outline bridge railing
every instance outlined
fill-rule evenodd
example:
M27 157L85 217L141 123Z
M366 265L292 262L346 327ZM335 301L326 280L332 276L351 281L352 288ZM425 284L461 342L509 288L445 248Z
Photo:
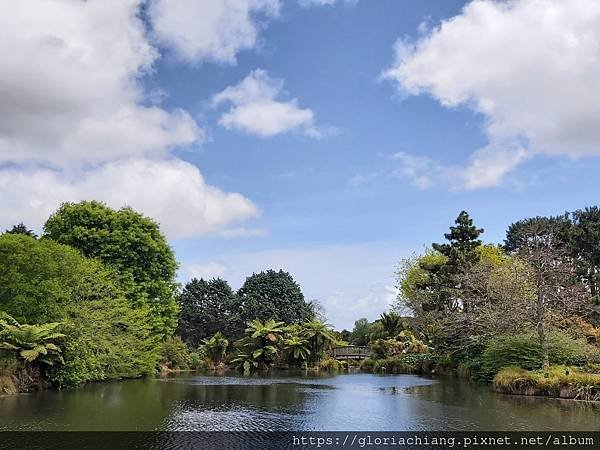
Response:
M331 349L331 357L338 359L364 359L368 357L370 352L369 348L365 346L348 346L344 347L335 347Z

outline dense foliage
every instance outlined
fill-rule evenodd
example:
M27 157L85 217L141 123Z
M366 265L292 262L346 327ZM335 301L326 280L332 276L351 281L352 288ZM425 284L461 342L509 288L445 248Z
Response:
M248 322L255 319L266 321L272 319L290 324L295 323L300 323L310 320L315 316L310 304L306 302L300 287L288 272L269 270L263 272L256 273L248 277L237 293L235 320L240 330Z
M48 378L60 386L71 386L87 381L139 376L153 372L157 359L156 350L158 343L150 331L149 318L146 307L133 308L123 296L113 271L97 260L85 258L76 250L48 239L37 240L22 234L3 234L0 240L0 310L12 316L16 321L33 325L48 326L48 322L60 322L59 332L65 335L60 342L62 364L56 364L48 372Z
M600 213L596 207L556 217L537 217L518 221L509 226L503 246L483 244L479 238L483 230L476 227L466 212L461 212L450 232L445 235L448 243L435 245L423 255L404 260L398 273L399 294L397 309L407 308L413 313L408 327L436 354L438 370L456 369L460 373L489 381L505 366L516 366L524 369L550 371L551 365L564 364L583 366L598 360L598 348L585 343L597 344L595 326L598 322L598 308L596 304L596 276L598 264L596 249L600 249ZM394 347L393 342L377 341L374 345L375 353L382 357Z
M219 278L208 281L194 278L186 284L178 298L180 307L180 311L177 332L191 347L197 347L203 339L212 336L219 331L229 335L233 330L235 294L227 282Z
M97 258L114 270L118 277L119 286L132 305L139 306L144 305L149 308L149 315L154 332L167 338L176 327L178 309L175 297L175 273L177 266L173 253L157 224L152 219L145 217L129 208L123 208L116 211L99 202L91 201L76 203L65 203L49 218L44 227L44 237L77 249L86 257Z

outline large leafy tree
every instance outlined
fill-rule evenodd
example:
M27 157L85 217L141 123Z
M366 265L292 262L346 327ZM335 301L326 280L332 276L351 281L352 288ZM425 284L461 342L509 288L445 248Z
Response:
M197 347L203 339L213 335L220 331L228 334L231 329L232 309L235 297L234 292L226 281L219 278L208 280L194 278L186 284L178 298L180 310L177 333L189 344L193 347Z
M364 346L368 344L369 340L369 333L370 323L367 318L361 318L355 321L353 329L350 334L350 342L355 345L360 346Z
M256 273L247 278L243 285L239 290L233 310L237 320L238 328L245 323L257 319L264 321L271 319L289 324L307 322L315 316L310 304L306 302L300 287L288 272L269 270L264 272Z
M51 369L50 379L60 386L70 386L89 381L134 377L154 372L157 361L157 340L150 330L148 310L145 306L132 307L122 294L117 278L113 270L105 267L99 260L85 258L76 250L48 239L37 240L28 236L16 234L5 234L0 237L0 310L14 317L18 322L39 325L49 322L61 322L60 332L66 335L60 342L64 363Z
M582 278L587 286L593 300L596 305L600 305L600 209L595 206L575 211L572 215L573 225L570 229L570 244L572 256L575 258L575 264L577 272Z
M119 284L132 304L148 306L154 332L164 337L170 335L176 326L178 307L174 297L175 289L175 274L177 267L173 252L169 246L157 223L127 207L117 211L101 203L93 201L85 201L78 203L65 203L49 218L44 227L44 237L78 249L85 256L98 259L116 270L119 278Z
M518 242L513 251L520 258L527 263L531 270L531 283L534 291L535 299L532 320L536 328L541 346L541 365L544 370L549 369L549 351L548 336L550 324L550 314L552 310L558 311L562 314L577 313L581 311L580 304L586 297L577 281L568 241L568 234L565 230L569 227L562 218L536 218L526 220L512 225L509 231L508 242ZM521 314L526 317L524 309Z
M524 219L513 223L508 227L504 244L504 249L510 253L527 252L531 247L536 245L535 241L531 237L531 232L534 228L537 234L543 233L547 236L554 236L554 240L560 240L564 245L568 245L572 228L572 224L568 214L558 216L552 216L548 217L540 216Z

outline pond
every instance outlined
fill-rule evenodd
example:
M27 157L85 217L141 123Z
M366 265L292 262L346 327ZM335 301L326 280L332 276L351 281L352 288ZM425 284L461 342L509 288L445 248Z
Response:
M409 375L379 375L356 373L310 375L286 372L246 377L230 374L222 376L185 375L161 379L132 380L119 382L90 384L80 389L68 391L48 391L39 393L0 397L0 430L197 430L208 431L239 430L260 431L285 430L306 431L367 430L371 431L464 430L597 430L600 422L600 405L592 403L502 395L493 393L489 387L454 378L431 379Z

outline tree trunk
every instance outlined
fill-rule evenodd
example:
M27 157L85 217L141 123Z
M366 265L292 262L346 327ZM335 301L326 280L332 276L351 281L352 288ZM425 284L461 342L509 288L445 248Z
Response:
M541 346L541 355L542 369L545 373L549 370L549 349L548 340L544 323L540 321L537 326L537 330Z
M546 373L549 369L549 347L545 324L546 307L545 303L544 294L540 290L542 289L540 281L538 281L537 310L537 327L536 325L541 347L541 356L542 370Z

